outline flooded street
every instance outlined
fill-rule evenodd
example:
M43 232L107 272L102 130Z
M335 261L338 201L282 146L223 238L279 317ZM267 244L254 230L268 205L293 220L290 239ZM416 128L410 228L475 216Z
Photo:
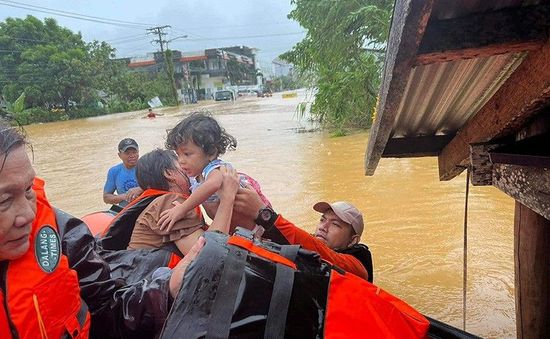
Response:
M238 139L238 149L223 156L239 170L257 179L276 210L297 225L312 232L320 216L310 208L317 200L349 200L364 212L366 227L361 241L369 245L374 256L375 284L402 298L425 314L458 327L462 327L463 220L465 192L465 173L449 182L438 182L437 158L397 159L382 159L374 177L364 177L363 161L368 138L367 132L332 139L327 132L307 132L311 127L307 122L295 120L295 107L305 97L301 92L298 98L282 99L279 92L271 98L246 97L233 102L208 102L176 109L160 110L165 114L154 119L143 119L144 111L118 114L80 120L28 126L27 131L34 148L34 162L38 175L47 181L46 191L52 204L76 216L108 208L102 201L102 191L108 168L118 162L117 145L120 139L127 137L136 138L142 155L157 147L163 147L166 131L182 119L183 114L199 108L211 111L228 132ZM515 337L513 254L513 200L493 187L470 187L468 231L468 245L467 330L483 337L502 338Z

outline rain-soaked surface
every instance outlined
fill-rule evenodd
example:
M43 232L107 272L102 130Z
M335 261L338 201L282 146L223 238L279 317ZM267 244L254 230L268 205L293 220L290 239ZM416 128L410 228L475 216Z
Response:
M295 107L305 97L301 92L298 98L282 99L281 94L276 94L271 98L240 98L235 102L208 102L193 106L161 110L165 114L154 119L143 119L144 111L117 114L87 119L30 126L26 128L34 148L34 162L38 175L47 180L46 192L54 205L77 216L106 208L102 201L102 189L108 168L118 162L116 145L123 137L133 137L139 142L141 154L163 145L167 129L172 127L187 113L194 109L204 108L214 113L219 121L238 141L237 150L228 153L223 158L233 163L237 169L250 175L261 183L262 189L277 211L306 230L313 231L319 215L310 208L317 200L349 200L365 213L366 228L362 241L370 246L374 256L375 284L402 298L425 314L458 327L462 327L463 217L465 193L465 174L449 182L438 182L437 158L397 159L382 159L374 177L365 177L362 164L369 133L360 133L334 139L326 132L311 132L312 126L295 118ZM468 232L467 330L484 337L515 337L513 255L513 200L493 187L470 187Z

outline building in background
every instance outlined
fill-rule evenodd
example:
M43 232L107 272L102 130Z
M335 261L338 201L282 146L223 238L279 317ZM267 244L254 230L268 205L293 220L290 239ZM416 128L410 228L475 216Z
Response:
M192 102L196 100L211 99L216 91L228 89L232 90L236 93L239 88L249 88L256 87L263 81L258 76L256 64L256 49L244 46L236 46L232 47L216 48L192 52L183 52L172 49L174 70L176 86L183 102ZM152 75L165 71L164 55L160 52L155 52L146 55L120 59L126 62L128 67L136 71L147 72Z

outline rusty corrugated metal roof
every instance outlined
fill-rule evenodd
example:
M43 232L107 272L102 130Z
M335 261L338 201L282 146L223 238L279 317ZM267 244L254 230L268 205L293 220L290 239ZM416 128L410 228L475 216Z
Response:
M417 66L412 71L409 77L404 95L401 101L392 131L392 137L407 137L431 135L453 134L475 113L480 109L522 61L526 53L515 53L488 57Z
M381 156L430 156L439 155L451 141L460 139L460 132L470 119L478 114L532 51L538 51L548 39L548 19L544 17L549 8L545 0L467 0L463 1L443 0L396 0L392 22L379 101L365 156L365 171L367 175L373 175ZM520 18L516 22L526 19L525 24L512 25L503 38L495 31L507 29L515 12ZM462 38L459 31L449 32L448 28L459 29L461 24L467 29ZM482 34L487 34L496 40L488 39ZM476 28L480 38L476 40ZM445 33L450 34L447 42ZM436 34L439 30L445 34Z

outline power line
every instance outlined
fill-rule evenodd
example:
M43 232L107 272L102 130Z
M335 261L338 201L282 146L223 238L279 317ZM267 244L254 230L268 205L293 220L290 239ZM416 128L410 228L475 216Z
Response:
M94 19L114 22L122 24L134 25L143 26L150 26L154 24L146 23L139 23L121 20L102 17L93 16L72 12L44 7L19 2L7 0L2 0L2 2L24 6L43 10L52 11L69 15L81 16L79 17Z
M32 5L14 1L0 0L0 5L19 8L56 15L82 20L130 28L141 29L150 26L150 24L144 23L139 23L121 20L81 14L73 12L63 11L45 7ZM192 38L186 40L190 41L227 40L232 39L242 39L268 37L281 36L296 35L305 33L305 31L299 32L281 33L245 36L211 37L203 37L197 34L190 34L192 35L198 36L198 38ZM161 45L161 52L164 48L164 43L167 42L160 37L155 41ZM229 27L245 27L250 25L230 25L226 26L217 26L218 28ZM123 38L119 38L109 42L115 44L125 42L129 42L132 40L124 41L117 41ZM167 26L158 26L151 29L146 29L149 31L154 31L160 27L166 28L171 26L165 25ZM187 32L180 29L176 29L182 33L189 34ZM23 38L12 38L16 39L24 41ZM46 42L44 41L35 40L38 42ZM216 28L216 26L210 26L212 28ZM28 39L28 41L33 41L33 39ZM283 22L274 24L282 24Z
M283 36L296 35L305 33L305 31L300 31L302 32L279 33L269 34L258 35L244 36L234 36L222 37L200 38L195 38L187 39L187 41L193 41L214 40L219 40L238 39L259 38L266 37Z
M151 43L141 43L141 44L130 46L124 46L124 48L118 49L117 48L117 52L121 52L122 55L122 51L131 50L133 54L134 52L135 54L135 50L144 48L148 46L151 46Z
M142 36L144 37L138 38L129 39L117 41L108 41L109 44L112 45L116 44L116 45L128 43L137 42L141 41L149 38L146 36Z
M114 38L111 40L106 41L106 42L111 43L117 43L121 41L125 41L130 39L147 38L147 34L141 34L137 35L134 35L122 37Z
M161 52L164 53L164 44L168 42L162 38L168 34L163 30L172 26L168 25L163 25L165 26L160 26L149 28L146 30L151 34L158 35L158 39L152 41L158 43L160 46Z
M56 15L81 20L94 22L129 28L142 29L146 27L150 26L150 24L142 23L138 23L113 19L91 16L81 14L77 13L53 9L40 6L36 6L28 4L13 1L1 0L0 5L5 5L5 6L18 8L44 13Z
M115 44L133 42L139 41L145 38L147 38L147 35L143 34L138 34L140 35L134 35L125 37L117 38L112 40L104 41L110 44ZM0 36L0 39L7 39L21 41L39 42L42 43L53 43L56 41L50 41L34 39L5 36Z
M252 27L256 27L254 28L278 25L293 23L291 21L287 21L285 22L277 22L269 23L253 24L233 25L212 26L202 26L194 27L191 29L220 29L231 28Z

